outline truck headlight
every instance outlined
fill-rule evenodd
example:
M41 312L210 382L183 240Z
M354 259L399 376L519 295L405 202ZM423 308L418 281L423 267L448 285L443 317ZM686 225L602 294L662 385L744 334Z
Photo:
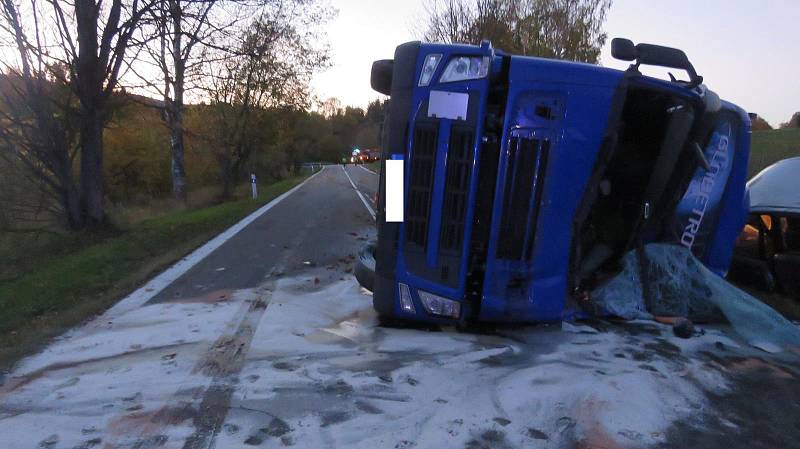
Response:
M438 64L442 57L442 54L429 54L426 58L422 68L418 84L418 86L427 86L430 82L432 78Z
M460 316L461 303L430 293L418 289L418 293L421 301L425 309L430 313L436 315L457 318Z
M451 59L440 77L439 82L451 82L483 78L487 76L491 62L491 58L487 56L482 57L478 56L469 57L464 56Z

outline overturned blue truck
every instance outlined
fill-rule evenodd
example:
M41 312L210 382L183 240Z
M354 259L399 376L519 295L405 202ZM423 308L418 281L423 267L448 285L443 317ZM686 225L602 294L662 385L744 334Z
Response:
M383 131L382 161L403 160L403 222L385 221L386 190L384 169L378 182L377 243L366 253L374 255L374 270L358 280L373 291L374 308L382 318L442 323L559 321L579 314L594 289L621 271L623 255L652 242L672 243L689 248L696 258L717 275L724 275L729 267L734 243L747 217L745 183L750 141L750 122L746 112L709 91L682 50L614 38L612 56L632 63L626 71L579 63L506 54L484 41L480 46L409 43L398 46L393 59L374 62L371 77L372 88L391 97ZM684 70L688 79L663 80L641 74L641 64Z

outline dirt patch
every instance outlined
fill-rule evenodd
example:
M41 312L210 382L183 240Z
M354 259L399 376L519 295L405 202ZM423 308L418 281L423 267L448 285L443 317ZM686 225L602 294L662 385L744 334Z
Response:
M218 290L210 292L200 296L192 297L177 297L163 302L167 303L199 303L212 304L227 301L231 299L235 291L228 289L223 290Z
M540 440L549 440L549 436L544 432L538 429L531 427L529 427L526 432L527 436L533 439Z
M497 430L492 429L481 432L482 433L466 442L465 449L497 449L508 448L512 446L507 442L505 432Z

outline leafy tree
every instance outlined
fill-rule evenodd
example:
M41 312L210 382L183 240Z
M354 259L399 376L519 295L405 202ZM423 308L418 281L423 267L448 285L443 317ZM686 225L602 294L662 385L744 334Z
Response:
M169 132L162 124L157 110L143 105L148 99L132 96L126 96L117 99L124 104L116 109L104 134L104 144L105 148L104 167L108 199L114 203L128 203L136 201L146 202L150 198L165 196L171 191L169 172L164 169L170 166L169 152L170 138Z
M309 107L309 84L313 73L328 64L329 54L327 47L319 45L320 37L318 26L330 17L330 10L308 0L294 0L283 2L265 10L250 24L233 56L217 64L209 64L207 93L210 99L211 109L216 115L209 139L215 143L223 189L223 197L229 197L237 178L241 176L250 156L258 145L255 124L263 110L270 108L298 109Z
M771 125L765 120L756 113L749 113L750 118L751 122L751 128L753 131L764 130L769 130L773 129Z
M782 123L780 127L783 128L800 128L800 112L795 112L792 116L788 122Z
M596 63L607 36L602 30L612 0L440 0L432 3L427 9L428 20L422 35L428 41L478 44L481 40L488 39L496 46L512 53Z

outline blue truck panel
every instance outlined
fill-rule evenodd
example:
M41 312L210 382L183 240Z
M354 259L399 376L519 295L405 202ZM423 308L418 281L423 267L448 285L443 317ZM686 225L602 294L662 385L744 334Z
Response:
M504 129L531 128L547 129L551 139L547 159L547 166L534 239L532 261L503 260L497 257L497 245L502 239L499 220L502 214L504 188L507 172L509 139L507 134L502 140L499 175L497 180L492 227L481 311L481 318L487 320L508 320L518 318L522 320L550 321L562 319L567 289L567 275L570 253L564 249L570 247L572 236L570 222L564 218L573 216L586 186L608 124L608 116L616 87L622 77L620 72L602 71L595 83L591 83L591 67L576 64L558 63L536 58L512 58L511 64L508 112ZM549 99L559 102L556 120L548 120L535 114L535 105ZM520 287L509 290L506 285L514 278L521 278ZM552 74L543 82L539 80L539 72Z
M391 114L383 160L401 158L405 161L405 215L402 224L382 222L383 187L379 188L378 233L374 303L380 315L438 323L473 321L556 321L579 312L577 298L613 274L623 253L638 245L660 240L690 246L700 260L722 276L728 267L734 242L745 219L744 179L749 151L749 118L739 107L719 100L705 88L687 60L684 67L693 79L688 82L665 81L640 75L635 64L626 72L586 64L507 55L486 44L479 46L411 43L398 47L391 71ZM651 62L665 50L644 44Z

